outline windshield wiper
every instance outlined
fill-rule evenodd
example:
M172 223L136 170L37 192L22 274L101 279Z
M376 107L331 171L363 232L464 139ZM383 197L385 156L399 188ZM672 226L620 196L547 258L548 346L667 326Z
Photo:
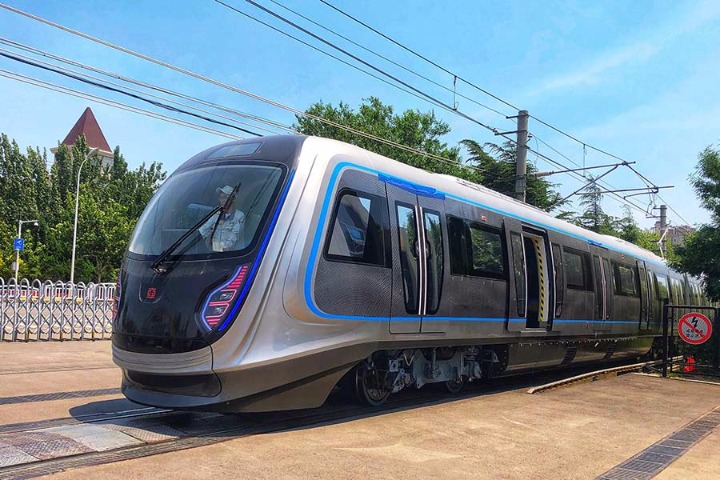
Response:
M214 215L219 212L223 207L218 206L213 209L200 220L186 231L180 238L161 253L158 257L151 265L151 267L156 273L161 274L166 272L166 269L161 266L165 259L174 251L191 235Z
M214 208L201 219L192 226L176 241L161 253L155 261L151 264L151 268L158 274L166 273L168 271L162 265L169 255L173 252L189 237L199 228L203 225L214 215L224 210L227 206L233 202L236 194L241 185L240 181L235 187L230 195L223 205ZM214 235L215 230L218 226L221 215L218 215L218 218L215 223L210 238Z

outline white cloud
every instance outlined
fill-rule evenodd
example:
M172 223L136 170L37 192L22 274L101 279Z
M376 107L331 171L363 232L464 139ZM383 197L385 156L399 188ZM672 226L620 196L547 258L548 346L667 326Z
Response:
M640 40L632 44L613 51L606 51L599 54L597 58L570 71L543 80L528 96L537 96L548 91L590 86L602 82L612 70L625 66L639 64L647 61L656 55L679 36L692 31L717 19L720 15L720 2L712 1L698 3L679 20L675 19L663 27L653 30L647 39Z
M630 109L600 123L572 132L576 136L596 145L613 145L609 150L629 160L637 160L637 168L655 183L659 185L675 185L674 189L661 192L662 197L690 223L707 222L710 215L699 207L699 203L688 182L688 175L694 170L699 152L709 145L720 143L720 132L715 126L720 115L720 105L708 100L717 98L716 87L720 82L720 55L715 55L696 67L692 75L671 90L647 103ZM685 222L676 218L676 224Z

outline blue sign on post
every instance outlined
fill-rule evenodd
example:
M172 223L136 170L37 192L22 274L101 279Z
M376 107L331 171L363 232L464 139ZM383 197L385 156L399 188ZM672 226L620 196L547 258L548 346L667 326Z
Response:
M24 239L20 238L15 238L14 241L14 250L16 250L20 251L24 250Z

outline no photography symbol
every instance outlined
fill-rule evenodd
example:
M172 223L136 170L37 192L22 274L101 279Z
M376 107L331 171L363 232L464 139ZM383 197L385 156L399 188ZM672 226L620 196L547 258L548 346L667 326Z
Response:
M678 323L678 334L684 341L692 345L699 345L707 341L712 334L712 323L706 316L700 313L695 312L684 315Z

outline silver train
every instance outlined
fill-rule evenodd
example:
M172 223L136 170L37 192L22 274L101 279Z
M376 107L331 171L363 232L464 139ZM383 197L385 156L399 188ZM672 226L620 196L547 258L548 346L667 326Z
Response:
M454 393L467 382L525 371L648 354L661 332L662 300L675 304L704 304L699 283L668 268L660 257L622 240L589 232L491 190L448 176L428 173L344 143L315 137L279 136L230 143L211 148L189 159L162 185L141 216L121 266L113 340L113 359L123 370L122 392L134 402L161 407L239 412L319 407L336 386L345 389L366 404L379 405L392 393L433 383Z

